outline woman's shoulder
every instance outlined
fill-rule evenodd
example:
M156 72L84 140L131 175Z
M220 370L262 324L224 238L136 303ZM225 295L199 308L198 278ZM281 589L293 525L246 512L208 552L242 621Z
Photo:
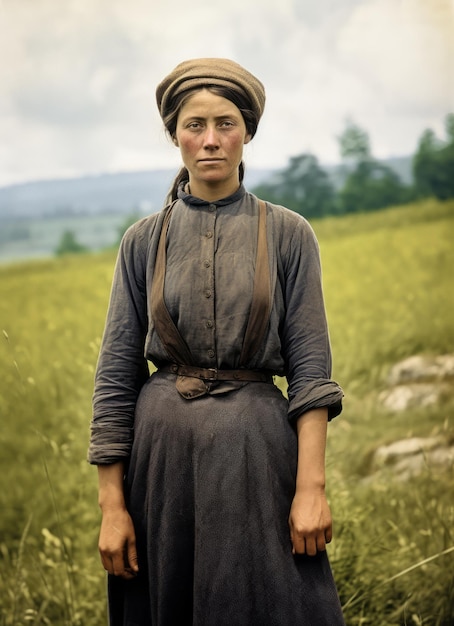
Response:
M156 223L163 212L162 210L155 213L146 216L138 220L128 227L123 236L132 239L144 236L147 233L154 230Z
M164 209L144 217L138 220L128 227L123 236L122 241L123 245L141 245L145 242L148 242L152 236L158 223L162 222L164 215L165 209Z
M267 218L273 223L273 231L287 237L293 238L295 235L299 236L304 235L312 237L314 234L313 228L305 217L298 213L281 205L271 203L264 198L267 208Z
M159 237L160 230L159 226L162 222L165 214L165 209L142 218L130 225L123 235L120 245L120 254L124 257L127 262L131 262L135 264L145 262L149 255L151 249L157 245L155 237Z

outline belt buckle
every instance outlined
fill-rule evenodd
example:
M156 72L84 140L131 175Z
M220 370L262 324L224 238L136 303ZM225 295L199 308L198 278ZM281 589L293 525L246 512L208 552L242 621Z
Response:
M216 368L206 368L206 372L210 374L209 375L204 377L205 380L214 381L218 380L218 373Z

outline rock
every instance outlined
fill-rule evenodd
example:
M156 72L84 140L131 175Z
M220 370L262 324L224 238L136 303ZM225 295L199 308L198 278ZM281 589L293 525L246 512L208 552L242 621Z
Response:
M389 388L383 391L379 396L379 400L386 409L393 412L398 412L413 408L423 408L437 404L445 392L449 393L450 385L454 378L454 355L447 354L433 357L417 355L410 357L394 365L389 372L388 381Z
M422 437L413 437L406 439L396 441L388 445L378 447L374 454L374 460L377 464L381 465L393 462L397 459L429 451L441 446L444 444L444 440L438 437L420 438Z
M393 385L397 385L410 382L416 382L433 380L446 380L450 378L454 378L454 355L449 354L433 357L417 355L408 358L394 365L391 369L388 378L388 384Z
M445 386L439 384L427 383L418 383L420 384L399 385L393 388L385 390L379 394L379 402L388 410L394 412L398 412L413 408L424 408L436 404L440 399L445 390Z
M376 473L380 470L386 469L392 471L392 475L400 480L406 480L421 473L425 469L448 469L452 467L454 462L454 446L450 445L443 437L430 437L426 438L414 437L408 439L400 440L388 445L377 448L372 458L372 470Z
M393 413L417 408L421 409L437 404L444 395L452 396L454 387L454 355L448 354L440 356L431 357L416 355L396 364L391 368L388 378L389 387L381 392L378 398L383 407ZM414 437L398 441L376 449L371 460L372 475L365 479L367 481L374 480L377 473L392 472L392 476L403 480L420 473L426 468L439 468L444 470L453 466L454 460L454 446L451 439L441 437Z
M453 466L454 458L454 447L449 448L445 448L433 451L426 454L420 453L416 455L402 459L394 466L393 472L399 480L407 480L422 473L426 469L435 469L446 470Z

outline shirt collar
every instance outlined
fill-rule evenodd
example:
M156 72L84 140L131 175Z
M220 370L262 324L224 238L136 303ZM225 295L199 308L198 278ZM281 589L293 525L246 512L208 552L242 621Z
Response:
M219 207L228 205L238 201L245 195L246 191L244 185L241 183L238 189L232 194L225 198L220 199L213 202L207 201L192 195L185 192L184 188L186 183L183 183L179 186L177 195L179 199L183 200L187 204L195 206L206 206L213 204Z

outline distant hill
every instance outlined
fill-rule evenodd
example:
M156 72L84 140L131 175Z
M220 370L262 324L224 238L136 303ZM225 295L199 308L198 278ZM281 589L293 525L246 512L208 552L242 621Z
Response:
M176 170L166 169L126 173L104 174L71 179L30 182L3 187L0 187L0 220L15 218L26 218L75 216L101 214L129 214L134 211L146 214L160 210ZM411 157L400 157L383 161L394 169L406 184L411 183ZM275 173L278 169L246 169L245 181L248 188L252 189ZM324 166L337 189L342 185L345 175L340 165Z
M46 217L58 215L113 213L126 213L142 208L145 203L150 212L159 209L158 198L163 198L172 179L172 172L168 170L157 171L107 174L70 179L37 181L0 188L0 218L11 217Z
M155 212L161 209L167 192L176 173L173 169L126 173L106 174L70 179L29 182L0 188L0 220L7 218L26 218L103 214L127 214L136 211L146 214ZM265 179L273 170L251 169L246 172L247 185L250 189Z

